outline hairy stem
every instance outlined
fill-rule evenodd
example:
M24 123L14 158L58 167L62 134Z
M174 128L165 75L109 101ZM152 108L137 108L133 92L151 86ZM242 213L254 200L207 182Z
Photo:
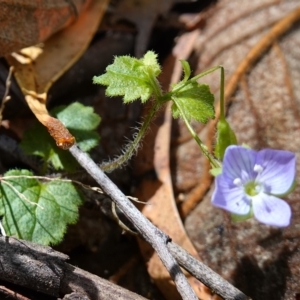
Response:
M208 150L207 146L203 143L197 134L192 127L186 116L179 103L177 102L175 97L172 98L180 112L180 114L184 121L188 129L192 136L195 140L199 146L202 152L207 158L210 162L213 167L215 168L219 167L219 165L217 161L213 156Z
M195 140L199 146L204 155L207 157L213 167L216 168L220 167L220 164L208 150L207 146L203 143L192 127L180 105L173 96L172 99L175 103L176 104L185 123L192 136ZM216 66L194 77L187 81L187 83L191 81L196 81L201 78L219 69L221 73L220 78L220 117L221 119L225 119L225 109L224 88L224 77L225 79L224 71L224 67L222 66ZM179 90L185 86L183 84L179 89ZM178 90L175 91L178 92Z
M161 88L159 83L156 77L151 70L149 70L149 74L151 75L149 79L150 79L150 83L153 89L153 91L154 97L157 102L160 102L162 98L163 97Z
M137 150L139 146L141 141L145 135L153 118L160 107L161 105L157 100L151 108L150 111L146 117L140 129L132 142L129 143L126 147L124 153L112 161L106 163L102 163L100 166L101 169L106 172L110 172L117 168L121 167L123 165L128 162Z

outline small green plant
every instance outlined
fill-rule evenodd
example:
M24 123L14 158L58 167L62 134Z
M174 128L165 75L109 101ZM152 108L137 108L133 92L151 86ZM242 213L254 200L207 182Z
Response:
M116 57L113 64L108 66L104 75L94 77L93 82L107 86L106 92L107 96L122 96L125 104L139 99L144 103L152 98L152 106L141 127L135 136L134 140L125 147L123 154L114 160L99 166L105 171L110 171L126 163L136 151L157 111L168 101L172 102L172 114L174 118L182 118L191 134L210 163L212 168L211 173L216 177L217 189L213 196L212 204L231 212L235 220L246 219L254 215L261 222L275 226L288 226L292 212L288 205L273 195L289 193L291 184L295 177L295 156L287 151L263 150L257 153L252 150L238 146L235 135L225 118L224 85L224 70L222 66L212 68L192 78L189 64L185 61L181 61L184 75L180 82L172 86L170 91L163 93L157 78L161 71L156 54L149 50L141 60L128 56ZM57 178L37 177L29 170L11 170L0 179L0 214L3 218L3 228L10 235L44 244L54 244L60 242L68 224L76 222L78 215L78 207L82 202L81 195L69 180ZM46 174L50 164L55 170L75 171L78 165L70 153L57 147L54 141L43 126L38 123L26 133L21 145L27 154L40 156L43 160L42 174ZM78 146L84 151L89 151L99 143L99 137L95 130L100 121L100 117L94 113L92 109L76 102L66 107L62 106L51 111L68 129L75 136ZM214 153L210 153L190 124L192 120L204 123L215 117L214 106L214 97L208 85L198 83L199 78L220 69L220 118L217 124L216 144ZM275 163L281 171L283 161L289 164L289 168L278 174L272 173L273 180L269 185L267 176L264 177L264 167ZM285 183L281 189L275 184L280 176L286 176L279 181ZM275 191L266 190L264 185L273 186ZM255 162L254 158L258 160L259 164ZM278 207L282 208L283 214Z
M295 177L295 171L296 159L294 154L288 151L265 149L257 152L237 145L237 139L225 117L224 84L224 67L218 66L210 69L192 78L189 64L185 61L181 61L185 77L178 83L172 86L170 91L164 94L161 89L157 77L161 71L155 53L148 51L142 59L138 59L125 56L116 58L113 64L107 67L105 74L94 78L94 82L107 86L106 92L107 96L123 96L124 103L130 102L140 98L143 103L153 97L153 106L132 143L127 146L123 155L110 163L100 166L105 170L111 170L127 162L136 150L152 119L161 106L168 101L172 101L172 113L174 118L182 118L191 134L200 147L201 150L210 162L212 168L211 172L216 178L216 189L212 198L212 204L230 212L233 220L244 220L253 216L260 222L270 225L280 227L289 226L291 217L291 209L287 203L276 196L290 193ZM216 144L214 154L210 153L193 129L190 123L192 119L204 123L209 119L215 117L214 110L214 97L207 85L198 83L200 78L220 68L220 116L217 126Z
M78 218L78 207L82 204L83 200L81 195L78 189L71 180L56 177L52 178L41 176L37 177L30 170L10 170L1 177L0 184L0 215L3 216L2 221L5 232L9 235L46 245L51 244L56 244L61 241L66 230L67 224L75 224ZM76 170L78 163L69 152L63 150L57 147L54 141L50 136L44 126L37 122L32 129L26 132L22 141L21 145L26 153L30 155L37 155L43 159L43 165L41 173L46 174L50 165L56 170L62 170L70 172ZM99 136L95 130L100 122L100 117L93 112L93 108L84 106L76 102L68 106L60 106L51 111L52 115L58 118L69 130L76 138L77 142L84 151L89 151L99 143Z
M213 167L218 167L219 163L208 151L206 146L202 142L191 126L189 121L194 120L204 123L214 117L214 97L207 85L198 83L198 79L218 69L224 69L220 66L215 67L190 79L191 73L189 64L185 61L181 61L184 73L184 77L182 81L172 86L171 91L164 94L156 77L162 72L157 61L157 56L153 51L148 51L143 58L139 59L127 56L116 57L113 64L108 66L105 74L93 78L94 83L107 86L106 93L107 96L123 96L124 104L139 99L144 103L151 98L153 99L153 106L148 115L145 119L133 142L127 145L123 154L111 162L101 165L101 168L106 171L111 171L116 168L127 162L135 152L146 132L148 127L156 113L166 102L172 101L172 113L174 118L182 118L194 138L199 145L202 151L210 161ZM221 76L221 81L224 86L224 77Z

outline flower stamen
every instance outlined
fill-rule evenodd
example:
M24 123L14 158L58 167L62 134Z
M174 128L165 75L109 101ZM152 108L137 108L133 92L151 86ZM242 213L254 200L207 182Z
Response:
M236 186L241 187L242 186L242 182L240 178L235 178L233 181L233 182Z
M261 173L263 171L263 167L261 165L255 164L253 170L258 173Z

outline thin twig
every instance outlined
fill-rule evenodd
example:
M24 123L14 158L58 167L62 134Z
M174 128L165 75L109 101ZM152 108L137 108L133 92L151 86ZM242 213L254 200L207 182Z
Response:
M2 295L6 298L8 299L21 300L30 300L30 299L13 290L8 288L3 285L0 285L0 295Z
M144 238L155 250L174 281L178 291L184 300L197 300L198 298L185 277L179 266L167 248L167 243L170 239L167 235L157 228L147 219L140 212L117 187L104 173L91 158L77 147L76 144L69 149L70 152L84 169L91 175L104 191L116 204L133 225L135 226L137 230Z
M178 245L172 242L167 244L170 251L180 266L190 273L208 287L216 294L227 300L250 300L250 298L244 294L204 264L199 261L192 256Z
M12 65L9 70L9 71L5 84L5 90L0 107L0 124L2 121L2 117L3 111L5 107L6 102L10 100L9 91L11 84L11 79L14 67L13 69Z
M188 296L188 291L190 287L183 275L185 282L181 283L183 273L177 273L178 265L173 263L173 256L179 264L199 280L210 288L217 294L227 300L248 300L249 298L216 273L202 263L197 260L179 246L173 243L169 242L170 240L167 236L144 217L128 199L106 175L99 168L90 158L75 145L68 150L97 182L101 187L104 193L108 195L119 207L127 218L129 219L139 232L153 247L157 252L165 266L170 273L175 282L178 289L184 299L198 299L193 296ZM170 251L166 251L166 242L168 249Z
M116 222L124 231L129 233L133 235L137 235L137 232L136 232L132 230L121 221L118 216L116 210L116 206L115 202L112 202L112 213L114 218Z

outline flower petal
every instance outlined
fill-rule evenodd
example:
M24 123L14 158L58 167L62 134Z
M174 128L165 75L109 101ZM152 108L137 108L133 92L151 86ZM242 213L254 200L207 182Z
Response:
M284 201L278 198L264 193L260 193L252 198L252 203L253 211L254 215L259 222L269 225L279 227L285 227L290 224L291 214L291 209L289 205Z
M237 215L245 215L249 213L250 209L250 201L247 197L244 192L243 187L238 187L230 184L224 179L223 175L216 176L216 188L213 194L212 199L212 204L217 207L219 207Z
M256 173L253 171L256 159L256 152L253 150L245 148L241 146L230 146L226 149L224 157L222 174L226 177L229 182L233 182L234 179L238 178L242 178L243 183L247 181L255 179Z
M263 169L259 176L259 181L263 183L266 187L268 193L275 194L282 194L288 191L288 190L292 185L295 179L296 167L296 158L294 153L288 151L268 149L265 149L258 152L257 157L256 164L261 165Z

